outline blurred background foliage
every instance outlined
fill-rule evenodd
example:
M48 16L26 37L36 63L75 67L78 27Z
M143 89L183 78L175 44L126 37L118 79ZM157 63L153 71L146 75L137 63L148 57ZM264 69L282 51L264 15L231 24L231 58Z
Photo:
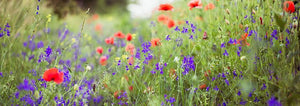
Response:
M127 9L127 5L131 2L133 2L136 0L50 0L47 2L47 6L53 9L53 12L61 18L65 17L68 14L77 14L81 12L79 11L87 11L89 8L89 12L92 13L106 14L111 13L115 13L115 12L119 14L128 13Z

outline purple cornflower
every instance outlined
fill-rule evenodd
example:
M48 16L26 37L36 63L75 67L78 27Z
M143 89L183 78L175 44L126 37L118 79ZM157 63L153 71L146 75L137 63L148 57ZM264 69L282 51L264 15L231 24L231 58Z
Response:
M265 83L263 83L263 88L262 86L261 90L265 90L267 86L266 87Z
M223 54L224 56L228 56L229 55L226 49L225 52Z
M180 31L179 27L177 25L176 28L173 30L177 31Z
M32 93L35 89L33 85L29 83L30 82L26 79L24 79L23 83L22 83L17 87L19 90L32 91Z
M214 89L214 90L218 91L219 89L216 85Z
M0 26L0 32L1 30L0 37L3 37L4 35L5 34L1 31L2 29Z
M184 72L182 72L184 76L185 75L191 70L189 69L191 69L195 71L195 67L193 57L187 56L186 55L182 61L182 67L184 70Z
M3 77L3 73L1 72L0 71L0 76Z
M289 29L286 29L286 31L289 35L290 33Z
M245 33L248 33L248 27L245 28Z
M183 27L182 31L180 32L183 33L188 33L188 28Z
M240 96L241 95L241 91L238 91L237 95Z
M237 50L237 54L240 58L240 52L241 51Z
M226 78L225 81L225 82L229 87L229 82Z
M276 99L273 95L270 99L270 101L269 99L267 103L268 105L269 106L282 106L280 102L276 100Z
M41 41L37 43L37 48L43 48L44 47L44 43Z
M151 44L150 42L143 42L145 43L141 43L143 44L141 45L143 49L142 51L143 53L147 53L147 52L152 50L150 50Z
M228 42L228 43L233 44L234 43L231 37L229 41Z
M156 74L156 72L157 71L154 70L150 71L152 74Z
M140 48L138 48L137 47L136 52L135 58L140 59Z
M193 24L191 24L191 28L194 29L196 29L196 26Z
M287 36L286 39L286 44L285 44L287 48L290 43L289 39L288 38Z
M254 102L259 102L260 101L256 96Z
M52 50L49 45L48 48L47 47L45 51L46 55L44 56L49 57L52 52Z
M171 40L170 39L169 35L167 35L166 38L167 41Z
M222 43L221 46L221 48L225 48L225 43Z
M256 22L254 18L253 17L252 13L251 12L250 19L251 17L251 22L254 23Z
M278 40L278 37L276 36L278 32L277 31L276 29L272 31L274 32L271 33L271 36L277 40Z
M244 101L242 98L240 102L241 105L245 105L247 102L248 101Z
M7 23L5 26L4 31L6 31L7 36L10 36L10 32L8 28L10 28L9 24Z
M245 19L249 16L247 15L243 18Z
M190 35L189 39L193 39L193 35Z

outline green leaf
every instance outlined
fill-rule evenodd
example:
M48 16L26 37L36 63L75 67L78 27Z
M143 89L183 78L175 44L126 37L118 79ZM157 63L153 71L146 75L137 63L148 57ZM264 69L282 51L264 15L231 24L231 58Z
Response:
M282 32L285 28L287 22L282 19L279 14L275 13L275 17L276 23L280 28L280 29Z

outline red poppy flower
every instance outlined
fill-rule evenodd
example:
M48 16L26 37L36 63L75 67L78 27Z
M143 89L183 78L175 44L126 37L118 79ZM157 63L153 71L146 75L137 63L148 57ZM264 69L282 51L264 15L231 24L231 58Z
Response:
M133 91L133 86L129 86L129 91Z
M247 42L247 39L248 33L245 33L243 37L243 34L239 40L238 38L237 44L241 44L243 46L247 45L247 46L251 45ZM234 44L235 46L235 43Z
M168 22L168 28L171 28L175 26L175 24L174 20L170 19Z
M101 31L102 29L102 28L101 24L97 24L95 27L96 32L97 31Z
M161 11L169 11L173 9L173 6L169 4L160 4L159 9Z
M103 66L105 66L107 63L107 57L105 56L101 56L103 57L100 57L99 63Z
M126 37L125 36L121 31L120 31L119 31L113 35L116 37L121 39Z
M162 15L159 15L157 20L160 22L163 22L165 25L169 19L169 17L165 15L161 14Z
M99 15L98 14L94 14L92 17L94 21L95 20L99 18Z
M155 38L151 40L151 44L153 48L154 47L157 46L161 44L160 41L160 39L159 38Z
M128 41L131 41L132 39L132 34L130 33L128 33L126 37L127 42Z
M204 9L207 10L211 10L215 8L214 4L212 3L210 3L206 5Z
M62 83L64 79L63 78L64 73L63 72L59 72L57 68L53 68L46 70L43 75L43 79L46 81L53 81L58 84Z
M294 1L285 1L283 5L284 5L283 10L284 10L289 13L294 13L295 11L295 6L293 2Z
M205 89L206 88L206 84L203 84L198 87L201 89Z
M99 47L95 50L100 54L104 53L103 52L103 48L101 47Z
M189 2L188 5L190 8L189 7L190 11L192 8L202 8L202 5L201 0L193 0Z
M112 37L108 37L110 38L106 38L105 41L107 44L112 44L113 46L114 42L114 38Z
M134 54L135 46L133 44L129 43L126 47L125 49L128 53L129 51L132 56Z
M119 91L115 91L114 93L114 97L117 99L118 99L119 93Z

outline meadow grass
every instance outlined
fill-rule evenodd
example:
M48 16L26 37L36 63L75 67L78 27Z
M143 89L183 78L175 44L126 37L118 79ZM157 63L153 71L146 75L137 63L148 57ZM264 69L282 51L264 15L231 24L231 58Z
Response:
M189 1L178 1L172 4L175 8L171 11L155 11L149 19L135 19L125 14L113 14L100 16L95 19L86 9L78 15L71 15L59 20L46 6L45 1L31 1L5 0L0 2L0 18L0 26L5 35L1 37L0 76L0 105L138 105L240 105L274 105L278 102L283 105L299 105L300 82L299 77L299 33L297 12L291 14L283 12L281 0L263 0L202 0L203 9L194 8L190 10L187 5ZM54 67L64 74L64 80L61 84L57 84L52 81L48 82L43 79L43 75L46 70ZM125 34L131 33L134 38L130 41L114 37L114 45L107 44L106 39L113 36L118 30ZM157 17L162 14L175 21L175 26L170 28L163 22L158 21ZM98 59L103 56L107 57L107 65L101 65ZM135 46L132 54L126 50L126 46L131 44ZM205 6L209 3L214 3L215 9L205 10ZM103 49L103 54L98 54L96 50L100 45ZM10 36L3 30L9 23ZM95 30L95 26L99 24L103 27L99 30ZM40 6L39 10L36 9L38 4ZM155 42L158 37L159 41Z

